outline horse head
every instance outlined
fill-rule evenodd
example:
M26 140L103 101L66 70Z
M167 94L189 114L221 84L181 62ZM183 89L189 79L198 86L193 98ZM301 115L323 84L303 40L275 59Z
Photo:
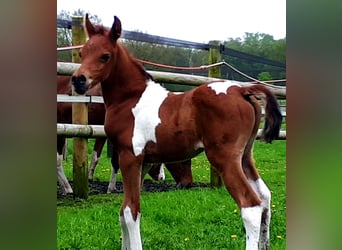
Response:
M90 88L107 79L111 73L111 69L115 63L117 46L117 41L121 34L121 22L115 15L113 24L110 30L101 25L93 25L90 21L86 13L84 25L86 33L88 37L88 40L80 50L80 56L82 60L82 63L79 69L75 71L72 77L72 84L74 87L76 93L83 95Z

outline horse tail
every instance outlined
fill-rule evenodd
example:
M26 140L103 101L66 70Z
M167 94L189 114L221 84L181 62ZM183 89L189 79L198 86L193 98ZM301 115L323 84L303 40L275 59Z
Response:
M243 95L246 97L253 95L258 97L262 99L265 107L265 118L264 127L261 135L261 139L267 143L271 143L271 142L279 137L279 133L282 121L282 117L277 100L273 93L269 89L262 85L251 85L253 86L243 87ZM250 102L256 110L257 103L250 100Z

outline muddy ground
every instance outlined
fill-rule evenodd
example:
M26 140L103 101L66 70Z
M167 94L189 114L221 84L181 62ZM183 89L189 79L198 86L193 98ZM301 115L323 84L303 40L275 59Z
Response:
M170 183L160 182L149 180L145 180L143 186L144 191L153 192L165 192L174 190L178 189L175 183ZM89 183L89 195L106 194L107 192L108 182L98 181L94 181ZM202 187L211 187L210 183L193 183L193 185L187 189ZM114 192L116 193L123 193L123 191L122 182L117 182L117 191ZM58 184L57 187L57 199L62 199L67 197L61 193ZM69 181L70 184L73 188L73 182Z

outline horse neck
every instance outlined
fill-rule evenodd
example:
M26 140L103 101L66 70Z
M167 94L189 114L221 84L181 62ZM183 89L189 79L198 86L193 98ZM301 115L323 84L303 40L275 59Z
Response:
M118 45L118 49L117 56L115 62L112 67L112 72L108 78L101 83L102 87L103 97L107 107L111 105L116 105L130 99L134 99L138 100L146 87L147 75L142 68L128 52L128 51L119 44Z

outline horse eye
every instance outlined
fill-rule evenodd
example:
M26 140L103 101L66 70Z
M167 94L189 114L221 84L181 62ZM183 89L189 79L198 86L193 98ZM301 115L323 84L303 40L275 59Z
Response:
M108 62L108 61L110 58L110 54L105 54L101 56L100 60L103 62Z
M79 57L82 58L81 52L79 52Z

